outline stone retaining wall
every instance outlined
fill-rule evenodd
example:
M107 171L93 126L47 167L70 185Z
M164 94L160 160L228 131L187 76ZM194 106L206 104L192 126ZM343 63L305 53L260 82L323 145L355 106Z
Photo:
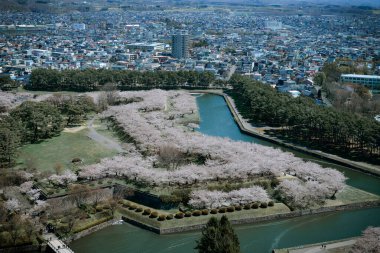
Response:
M75 240L79 239L83 237L91 234L97 231L107 227L111 225L115 222L119 220L117 219L114 219L107 221L92 227L77 233L66 239L65 240L66 243L69 243Z
M211 93L215 95L218 95L223 97L229 109L232 114L235 121L238 125L240 130L244 133L279 145L319 158L341 165L345 166L364 172L369 173L376 176L380 176L380 169L370 168L367 166L362 165L350 160L333 155L320 151L316 151L312 150L289 143L287 143L279 139L247 129L245 127L241 121L240 116L236 108L232 104L232 99L227 95L223 93L221 94L214 92L209 92L205 91L205 93Z
M314 215L339 211L360 209L373 207L380 206L380 200L378 201L371 201L356 203L327 207L321 207L316 209L300 210L290 212L259 217L255 217L235 220L230 220L231 223L236 225L245 224L251 224L269 221L285 219L299 217L309 215ZM124 221L144 229L160 234L168 234L184 232L189 231L200 230L204 227L205 223L203 224L176 227L172 228L159 228L147 225L137 221L124 217Z
M0 253L15 253L32 252L39 252L41 251L39 246L35 245L26 245L22 246L9 248L0 249Z
M223 97L232 115L240 130L244 133L251 136L262 139L275 144L291 149L298 151L305 154L311 155L315 157L323 159L336 164L345 166L356 170L374 175L380 177L380 169L375 168L371 168L362 164L334 155L329 154L318 150L313 150L295 145L290 143L285 142L277 138L266 135L246 128L241 121L240 115L236 108L232 105L233 101L230 97L221 91L203 90L195 90L192 92L218 95Z

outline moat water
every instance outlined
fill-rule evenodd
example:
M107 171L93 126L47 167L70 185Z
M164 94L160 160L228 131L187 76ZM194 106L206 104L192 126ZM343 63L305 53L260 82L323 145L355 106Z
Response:
M360 235L362 230L369 226L380 226L380 207L360 210L348 211L296 218L259 224L233 226L240 240L242 253L255 252L270 252L274 248L281 248L346 238ZM128 224L114 225L73 242L70 246L76 253L84 253L88 252L97 253L150 253L177 252L186 253L195 252L195 241L200 238L200 232L191 232L169 235L158 235ZM337 169L345 174L348 179L346 184L380 195L380 179L345 167L329 163L313 157L290 150L285 149L271 143L246 135L240 131L231 114L223 98L216 95L207 94L198 96L197 99L201 120L199 131L206 135L228 137L234 140L246 141L279 148L293 153L297 156Z

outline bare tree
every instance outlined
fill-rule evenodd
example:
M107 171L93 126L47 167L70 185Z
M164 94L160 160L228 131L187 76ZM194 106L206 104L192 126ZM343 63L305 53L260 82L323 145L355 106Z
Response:
M90 190L88 186L86 185L78 184L74 184L70 186L69 190L69 194L68 199L75 203L75 205L79 208L84 204L87 199L90 195Z
M108 105L115 105L119 98L118 91L117 93L117 88L116 84L112 83L106 83L103 87L104 92L105 92L106 97L107 101L106 99Z
M35 220L34 219L32 223L29 219L24 219L23 223L22 224L24 230L30 242L31 240L33 235L36 230L37 225Z
M0 223L4 222L6 220L8 213L8 212L3 203L1 201L0 206Z
M92 191L91 190L90 197L91 199L94 207L96 207L100 201L102 201L106 196L106 195L103 189L97 189Z
M55 173L58 175L61 175L64 170L63 165L60 163L56 163L54 166Z
M113 199L112 199L108 201L109 210L110 210L112 217L114 217L114 214L116 210L119 205L117 200Z
M21 236L21 226L22 228L21 220L19 215L13 215L11 219L10 219L8 223L9 227L9 233L11 237L13 246L14 244L15 246L17 241Z
M107 94L105 92L101 92L98 98L97 105L98 103L98 107L99 109L97 110L103 111L107 110L108 106L107 98Z
M177 147L169 145L165 145L160 147L158 155L159 155L159 162L173 170L177 169L180 164L183 163L184 159L184 155Z
M71 233L72 232L74 227L78 221L77 216L77 214L75 213L65 212L66 220L67 218L66 222L67 220L67 225L64 232L67 234Z

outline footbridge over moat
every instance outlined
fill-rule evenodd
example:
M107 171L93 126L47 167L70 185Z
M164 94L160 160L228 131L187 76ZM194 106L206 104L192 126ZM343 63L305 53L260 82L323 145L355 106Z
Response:
M46 252L49 253L74 253L74 251L69 248L64 242L59 239L53 234L47 234L49 235L45 235L47 242Z

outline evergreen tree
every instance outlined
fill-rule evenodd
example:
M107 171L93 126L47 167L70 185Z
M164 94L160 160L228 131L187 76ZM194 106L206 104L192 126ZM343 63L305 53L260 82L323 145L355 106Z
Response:
M202 230L202 235L201 239L197 242L197 246L194 248L197 249L199 253L240 253L240 246L238 238L233 229L226 216L223 216L219 222L216 217L212 217L206 225Z
M20 132L21 128L19 123L12 118L8 116L0 116L0 167L9 167L14 164L18 152L18 148L21 144L21 136Z

